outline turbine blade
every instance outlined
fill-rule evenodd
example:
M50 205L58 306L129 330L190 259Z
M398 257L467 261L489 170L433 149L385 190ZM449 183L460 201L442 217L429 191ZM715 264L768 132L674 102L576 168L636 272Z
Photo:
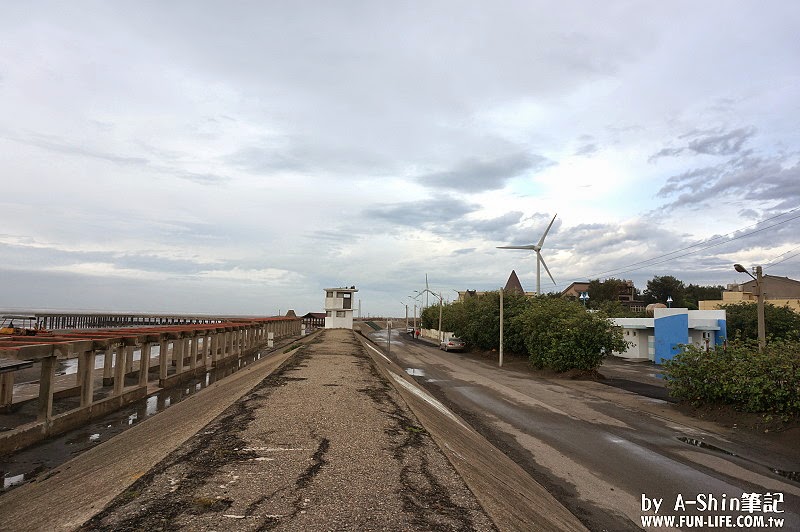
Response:
M557 215L557 213L556 213L545 231L541 237L541 238L537 245L540 250L548 233L553 224L555 219Z
M527 245L525 246L499 246L495 248L500 249L517 249L530 250L534 250L536 246L532 245Z
M555 286L557 284L554 279L547 266L543 258L539 252L537 252L537 257L538 259L544 267L551 279Z

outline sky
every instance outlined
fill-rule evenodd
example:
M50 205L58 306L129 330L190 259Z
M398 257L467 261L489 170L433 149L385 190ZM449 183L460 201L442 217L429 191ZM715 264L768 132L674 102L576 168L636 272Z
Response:
M750 278L733 270L732 264L763 265L765 273L800 279L800 3L781 1L562 2L526 1L299 1L295 2L183 1L77 2L3 2L0 6L0 274L0 308L94 310L260 315L322 311L325 288L356 285L363 316L403 316L411 295L428 287L450 301L463 289L492 290L504 285L513 268L526 291L536 290L536 258L532 252L495 248L536 243L555 214L541 254L557 284L542 271L541 291L563 291L571 282L610 277L632 279L641 290L653 276L672 275L687 283L725 285Z

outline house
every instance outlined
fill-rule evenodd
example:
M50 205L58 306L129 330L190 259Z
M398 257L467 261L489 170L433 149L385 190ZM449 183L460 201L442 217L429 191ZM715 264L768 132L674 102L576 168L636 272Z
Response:
M622 280L616 295L616 301L633 312L641 312L645 310L645 306L644 302L636 299L636 290L632 280ZM592 294L589 290L591 282L572 282L565 290L561 292L561 297L570 297L578 299L582 292L587 292L591 299Z
M573 297L577 299L583 292L587 292L590 284L589 282L572 282L566 289L561 292L561 297Z
M358 291L354 286L349 287L335 288L325 288L325 318L324 325L326 329L335 328L340 328L353 329L353 294Z
M765 301L776 306L787 306L796 312L800 312L800 282L789 278L769 275L764 275L762 279ZM717 309L723 305L745 302L756 302L758 298L757 293L756 280L751 280L745 283L728 285L727 290L723 291L721 300L706 300L697 302L700 310L710 310Z
M682 345L689 344L708 349L724 345L727 339L726 314L725 310L689 310L685 308L654 308L654 318L612 318L614 324L623 328L624 338L629 344L628 349L623 353L614 352L613 354L623 358L652 361L658 364L671 359L680 351Z

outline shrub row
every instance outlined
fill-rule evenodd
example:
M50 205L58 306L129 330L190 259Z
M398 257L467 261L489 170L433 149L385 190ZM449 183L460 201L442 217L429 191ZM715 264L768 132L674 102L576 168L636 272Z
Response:
M772 340L762 353L758 352L757 345L751 342L732 342L725 348L707 353L702 349L689 345L672 360L664 363L670 394L674 397L699 405L719 403L732 405L742 411L785 415L800 415L800 342Z

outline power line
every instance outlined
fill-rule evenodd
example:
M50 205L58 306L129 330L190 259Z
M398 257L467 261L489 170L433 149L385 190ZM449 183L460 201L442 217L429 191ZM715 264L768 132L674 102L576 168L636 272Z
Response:
M721 245L765 231L794 220L800 218L800 214L765 227L761 227L753 231L736 236L732 238L691 251L682 255L675 255L684 251L716 241L730 236L753 227L757 227L765 222L799 211L800 207L798 207L766 219L754 224L731 232L726 234L702 241L680 249L648 259L595 274L586 276L588 278L598 278L603 275L614 274L623 274L662 264L672 260L681 258ZM632 266L640 266L635 268Z
M771 263L764 267L765 270L767 267L771 267L784 262L799 255L800 255L800 251L783 259L777 262ZM794 249L800 249L800 247L796 248ZM793 251L795 250L790 250Z

